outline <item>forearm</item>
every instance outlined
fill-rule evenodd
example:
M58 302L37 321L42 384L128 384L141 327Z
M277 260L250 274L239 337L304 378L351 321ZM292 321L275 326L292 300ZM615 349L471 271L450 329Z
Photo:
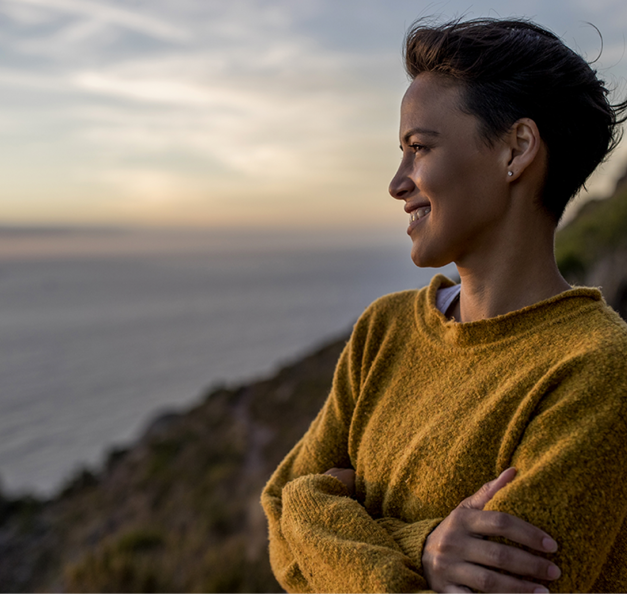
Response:
M418 574L424 577L424 572L422 566L422 558L425 544L428 537L433 530L439 525L443 518L427 519L412 523L404 522L395 518L381 518L376 520L377 524L386 530L395 542L399 548L411 561L413 566Z
M284 587L302 587L303 581L297 579L296 565L307 587L314 591L385 592L413 592L426 589L427 585L408 556L401 549L386 529L373 520L359 503L349 497L345 486L335 478L321 475L311 475L294 480L283 489L283 510L280 526L280 535L284 540L283 544L272 540L279 537L278 531L271 535L274 562L280 562L279 574L286 576L290 573L292 584L283 583ZM289 548L289 556L284 555Z

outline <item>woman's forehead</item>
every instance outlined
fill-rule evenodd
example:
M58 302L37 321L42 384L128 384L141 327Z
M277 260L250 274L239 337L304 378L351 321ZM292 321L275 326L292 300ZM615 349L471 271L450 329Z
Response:
M405 93L401 105L401 135L404 129L415 127L438 130L434 126L447 128L451 125L459 125L459 120L466 119L475 120L474 116L468 114L461 109L463 101L463 89L461 85L434 74L427 73L419 75L414 79Z

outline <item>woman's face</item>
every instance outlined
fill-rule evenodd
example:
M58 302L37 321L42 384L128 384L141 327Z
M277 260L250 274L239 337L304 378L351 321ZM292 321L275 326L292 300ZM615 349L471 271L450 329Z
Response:
M421 74L411 84L402 101L400 135L403 154L400 166L389 187L390 195L404 202L410 221L407 232L412 240L412 259L416 265L423 267L438 267L453 262L464 264L470 258L497 248L503 232L502 223L507 213L509 200L507 177L507 166L511 153L503 141L497 141L489 148L479 135L479 119L460 110L463 100L460 86L443 80L432 74Z

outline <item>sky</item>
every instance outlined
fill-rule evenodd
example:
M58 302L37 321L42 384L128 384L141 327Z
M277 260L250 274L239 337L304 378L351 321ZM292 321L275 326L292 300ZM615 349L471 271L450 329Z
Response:
M407 0L0 0L0 225L123 225L309 229L324 228L406 228L406 215L386 191L399 160L398 133L400 99L408 83L401 61L402 38L409 25L419 17L528 16L556 32L568 45L592 61L599 55L601 42L592 22L603 34L603 52L595 67L619 95L627 93L627 4L622 0L465 1L431 2ZM624 145L590 182L590 194L606 194L627 162Z

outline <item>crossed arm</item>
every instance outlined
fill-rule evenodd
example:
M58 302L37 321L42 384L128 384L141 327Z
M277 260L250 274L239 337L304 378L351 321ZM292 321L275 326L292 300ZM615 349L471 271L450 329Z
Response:
M438 592L471 592L470 588L486 592L549 592L546 588L531 580L556 580L562 573L555 564L544 558L504 544L488 541L485 537L502 537L537 551L552 553L557 550L557 543L545 532L514 516L498 512L483 511L483 507L500 489L513 480L517 469L509 468L496 479L484 485L472 496L466 499L427 537L422 556L423 573L429 587ZM350 495L355 496L355 472L351 469L332 468L324 473L341 481L346 487ZM504 570L506 574L493 570Z
M547 559L501 543L489 541L485 537L502 537L540 552L554 552L557 546L547 533L512 515L495 511L483 511L483 507L500 490L514 479L516 471L510 468L463 502L447 517L424 520L409 524L394 518L372 519L361 504L354 499L354 470L335 468L324 470L333 461L347 466L351 463L333 438L327 439L329 418L341 414L331 399L321 412L306 435L277 470L264 491L262 499L269 520L271 561L278 580L286 590L297 592L361 591L404 592L435 590L440 592L477 590L489 592L502 591L524 592L549 591L536 581L556 579L560 570Z
M323 474L303 476L285 484L280 502L266 490L264 504L270 520L271 544L271 560L278 579L286 590L297 592L369 591L405 592L431 590L439 592L469 592L471 588L486 592L549 592L538 580L550 581L559 577L560 572L556 565L544 558L514 547L491 541L486 537L501 537L543 553L556 551L558 545L547 533L510 514L483 510L484 505L515 477L515 469L509 469L465 500L447 518L409 524L390 518L373 521L359 503L350 497L354 492L354 470L333 468Z
M564 382L545 397L508 462L520 470L508 470L461 503L445 517L424 519L409 523L393 518L372 518L358 501L351 497L353 475L347 447L353 407L349 397L342 396L338 385L302 440L281 464L264 490L262 501L269 521L271 562L278 580L287 591L349 591L412 592L430 589L442 592L474 590L528 592L543 591L554 582L556 591L589 591L604 572L611 551L619 565L625 560L623 549L613 549L627 513L626 442L624 399L607 395L613 390L624 390L624 380L607 374L594 389L583 392L576 377Z

